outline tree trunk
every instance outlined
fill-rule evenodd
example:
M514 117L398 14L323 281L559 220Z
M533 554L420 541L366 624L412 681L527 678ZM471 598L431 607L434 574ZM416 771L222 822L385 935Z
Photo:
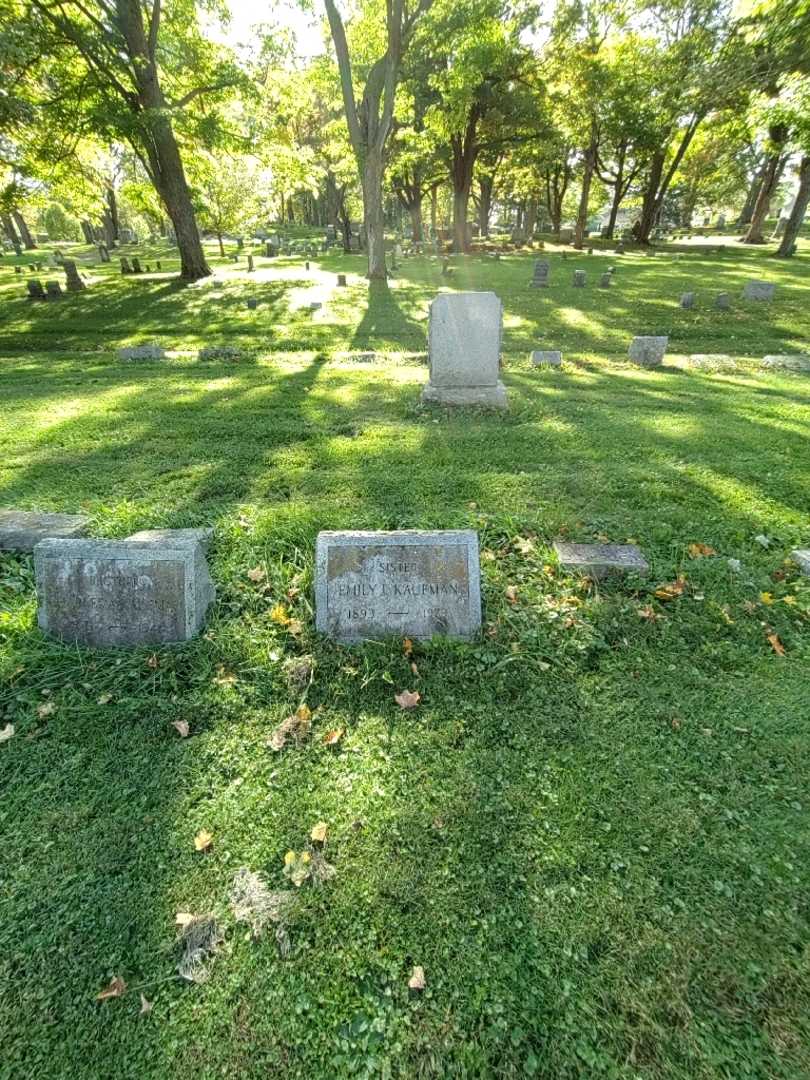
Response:
M643 198L641 217L635 230L636 238L640 243L649 244L650 235L659 218L669 186L703 118L702 112L692 116L681 136L681 140L668 168L664 172L667 150L666 145L656 151L652 157L650 174Z
M29 230L21 212L15 208L12 212L12 216L15 223L23 244L26 250L33 250L37 248L37 244Z
M436 235L438 214L438 189L439 185L435 183L430 190L430 209L431 231L434 239Z
M482 238L489 237L491 211L495 177L494 174L484 174L479 177L479 187L480 191L479 202L479 230Z
M596 125L592 123L591 132L591 141L585 154L585 163L580 201L575 228L574 242L573 246L580 250L583 246L587 229L588 209L592 179L595 166L597 145Z
M218 232L216 233L221 257L225 258L225 252L222 233Z
M771 199L778 185L785 162L781 155L781 147L783 140L777 142L777 150L769 155L766 161L761 185L748 230L741 242L749 244L760 244L765 243L764 226L769 212Z
M527 239L531 243L535 230L537 218L537 199L533 197L528 199L524 219L524 227Z
M749 187L745 202L739 216L736 224L738 228L750 225L754 210L761 187L766 165L763 163L756 171Z
M88 244L93 244L95 241L95 237L92 224L88 219L82 219L80 224L85 241Z
M606 239L612 239L614 235L617 218L623 195L620 181L617 179L614 190L606 231L604 235Z
M408 208L411 221L412 231L412 238L414 243L421 243L423 239L422 206L422 200L421 195Z
M107 215L110 223L108 239L110 242L110 246L117 244L120 240L120 224L116 192L112 184L107 184L105 191L105 199Z
M1 213L0 218L5 232L14 249L16 255L18 256L22 254L20 241L10 214L6 213Z
M382 191L382 180L384 168L381 155L371 150L367 153L363 166L362 180L363 192L364 218L368 259L368 280L387 280L385 257L384 219Z
M794 254L793 249L810 202L810 155L804 155L799 166L799 188L778 249L776 254L783 257L789 257Z

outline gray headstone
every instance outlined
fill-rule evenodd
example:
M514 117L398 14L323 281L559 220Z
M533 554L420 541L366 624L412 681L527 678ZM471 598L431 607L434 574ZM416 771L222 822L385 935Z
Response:
M687 310L694 307L695 301L695 292L686 292L681 295L680 302L680 307Z
M215 592L201 544L173 539L165 541L46 540L36 546L34 556L40 629L63 640L91 646L110 646L160 644L189 640L199 632Z
M428 329L430 378L422 393L422 401L451 405L483 405L500 408L508 407L505 387L499 378L502 319L502 303L493 292L442 293L431 302Z
M775 284L759 280L753 280L746 283L744 287L743 294L743 299L769 301L773 299L775 291Z
M253 297L246 300L246 305L248 309L255 310L258 306L258 299Z
M199 543L206 552L210 546L213 535L213 528L209 527L174 529L162 528L141 530L126 537L127 541L134 542L157 542L163 544L174 541L178 542Z
M100 244L98 248L100 258L102 263L110 263L110 258L109 251L106 245Z
M133 255L132 260L132 274L138 274L142 273L142 269L139 258Z
M560 367L562 362L562 351L540 350L531 351L530 358L533 366L545 366Z
M121 274L129 274L133 272L131 266L127 257L121 257L120 260Z
M61 263L66 275L66 287L68 291L76 292L85 290L86 286L79 274L75 261L66 259Z
M74 538L84 536L88 529L90 519L86 515L45 512L5 510L0 512L0 550L12 551L31 552L39 541L54 538Z
M31 279L26 282L28 295L28 298L34 300L45 300L47 297L44 289L40 280L35 278L36 279Z
M573 283L574 287L585 287L586 281L586 272L583 270L575 270L573 273Z
M46 296L48 300L52 300L61 299L64 295L61 285L58 281L48 280L45 283Z
M719 293L715 299L715 308L718 310L726 310L730 309L730 295L727 293Z
M337 276L337 287L347 287L347 281L346 274L339 273Z
M645 576L650 568L638 547L632 544L586 544L555 542L554 547L561 565L565 570L584 574L595 579L601 579L613 573L634 573Z
M22 274L22 267L19 265L15 265L14 270L15 270L15 274L20 275Z
M247 254L247 272L254 272L254 258L252 254Z
M735 365L730 355L724 354L690 354L689 359L689 366L697 368L709 369L709 370L721 367Z
M780 369L801 372L810 372L810 354L771 354L764 357L761 363L761 367Z
M118 359L122 361L155 361L165 359L165 353L163 348L156 344L145 344L145 345L125 347L118 349Z
M796 562L804 575L810 576L810 549L796 549L791 552L792 557Z
M574 231L571 227L565 227L560 229L559 235L559 239L562 244L569 244L573 241Z
M532 288L543 288L548 287L548 281L550 269L550 265L548 261L544 260L536 260L534 263L533 274L533 278L530 284Z
M668 336L638 336L633 338L629 348L629 359L642 367L654 367L662 364L668 342Z
M334 639L347 642L394 635L425 639L438 635L468 640L479 631L481 623L480 581L478 535L472 530L423 532L414 530L387 532L323 532L318 535L316 555L316 629Z
M611 284L612 275L609 271L601 275L599 281L599 287L604 288L610 288Z

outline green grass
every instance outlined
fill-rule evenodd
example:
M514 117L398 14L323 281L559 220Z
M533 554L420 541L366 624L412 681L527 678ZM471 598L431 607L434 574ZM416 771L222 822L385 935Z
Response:
M0 1077L121 1078L306 1077L581 1077L756 1080L810 1077L810 831L808 827L810 585L787 560L792 547L810 545L810 378L757 369L764 353L810 351L810 267L803 257L780 263L760 251L576 257L550 252L552 288L530 291L531 255L457 261L450 288L494 289L505 301L504 374L513 407L507 416L419 409L428 303L443 283L435 261L408 260L390 291L367 292L357 257L324 256L312 265L358 275L314 316L290 310L307 279L301 259L256 260L291 271L287 281L252 280L221 260L223 283L181 290L168 277L133 279L96 267L93 288L58 305L29 305L7 258L0 272L0 506L88 511L97 535L115 537L149 526L214 525L211 565L219 594L204 635L183 647L103 652L64 647L37 632L31 559L0 556L0 723L17 731L0 749ZM320 528L474 527L481 533L485 631L475 644L418 643L415 676L399 641L338 648L313 633L313 544ZM317 820L330 826L325 852L337 875L318 888L302 885L289 926L291 954L282 960L272 932L252 941L228 909L230 880L245 865L285 889L284 852L302 849ZM650 579L589 588L559 572L550 545L555 538L637 540L653 565ZM216 913L226 936L204 985L177 981L176 912ZM644 372L625 363L633 333L670 333L670 367ZM311 739L276 754L264 744L274 727L304 700L314 711ZM156 339L172 351L166 363L118 363L118 345ZM690 352L726 352L735 368L706 374L680 365ZM752 276L778 282L772 305L741 302L741 284ZM529 368L530 347L562 348L567 363L559 373ZM239 345L240 362L197 363L199 346ZM116 975L129 984L125 997L98 1003L95 996ZM393 694L406 687L423 695L416 711L400 712ZM653 592L682 573L684 594L667 604ZM290 679L289 661L310 661L313 678L301 688ZM371 366L333 355L370 347L385 354ZM610 293L596 288L599 273L612 262L618 279ZM426 990L408 991L413 965L425 968ZM710 308L719 290L734 294L731 313ZM215 837L207 855L193 850L199 829ZM690 558L690 543L711 544L717 557ZM575 266L589 270L587 290L570 287ZM692 287L699 307L682 312L677 298ZM346 731L335 750L322 737L335 727ZM279 602L301 628L272 618ZM787 654L776 656L766 635L777 634ZM141 987L154 1009L139 1017ZM188 720L187 740L171 726Z

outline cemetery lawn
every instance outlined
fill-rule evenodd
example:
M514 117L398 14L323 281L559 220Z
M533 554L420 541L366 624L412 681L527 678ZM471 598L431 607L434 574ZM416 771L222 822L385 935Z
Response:
M810 376L758 369L763 354L810 352L810 268L806 241L800 258L780 263L761 250L567 258L551 250L551 289L529 290L532 255L458 261L449 288L494 289L505 303L504 374L512 405L509 415L421 409L427 305L442 283L435 261L409 260L390 290L368 292L357 257L266 261L252 278L218 259L224 281L183 290L166 275L130 279L97 267L92 287L55 305L28 303L7 259L0 272L0 507L89 512L95 536L120 537L146 527L214 526L210 563L219 595L203 636L185 646L100 652L61 646L38 633L31 558L0 555L0 1079L337 1077L792 1078L810 1076L810 583L789 559L792 548L810 546ZM389 642L342 648L315 636L312 594L314 539L321 528L464 528L481 533L485 633L473 644ZM554 539L637 541L651 563L651 576L591 587L560 572L550 545ZM275 925L256 938L229 908L230 884L240 866L293 893L278 944ZM181 982L176 915L213 913L224 935L202 983ZM303 851L320 821L333 878L296 887L284 875L285 853ZM632 334L670 333L667 367L645 372L625 362ZM270 733L303 703L313 712L309 735L274 752ZM116 347L157 339L171 351L167 362L119 363ZM747 278L777 282L773 304L741 301ZM241 360L198 363L195 349L216 343L240 347ZM530 348L563 349L562 371L531 369ZM727 353L716 371L686 368L689 353ZM403 688L421 694L417 708L403 711L393 698ZM127 983L124 995L96 1000L115 977ZM617 279L609 292L595 284L611 262ZM719 290L732 293L732 311L711 309ZM570 287L574 267L589 271L586 290ZM424 969L425 989L408 989L414 966ZM294 311L321 289L323 309ZM697 308L681 312L678 297L695 290ZM328 285L341 268L351 275L345 291ZM208 851L194 850L201 830L212 836ZM373 363L339 353L378 351Z

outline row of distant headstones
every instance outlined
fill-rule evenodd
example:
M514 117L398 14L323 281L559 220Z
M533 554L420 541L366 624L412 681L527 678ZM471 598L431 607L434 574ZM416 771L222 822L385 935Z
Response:
M147 529L120 541L84 539L88 523L84 516L0 511L0 550L33 550L40 629L60 639L88 646L133 646L187 641L200 632L215 594L206 557L212 529ZM481 627L481 611L478 536L473 530L414 532L408 530L391 533L326 532L319 535L316 549L316 628L336 640L349 641L390 634L427 637L440 634L470 639ZM613 574L647 575L650 567L636 544L583 544L558 542L553 546L562 569L597 579ZM802 573L810 575L810 549L791 552ZM329 553L340 547L342 572L333 571ZM410 610L387 611L396 595L412 598L393 601L393 606ZM389 602L381 602L387 584Z

